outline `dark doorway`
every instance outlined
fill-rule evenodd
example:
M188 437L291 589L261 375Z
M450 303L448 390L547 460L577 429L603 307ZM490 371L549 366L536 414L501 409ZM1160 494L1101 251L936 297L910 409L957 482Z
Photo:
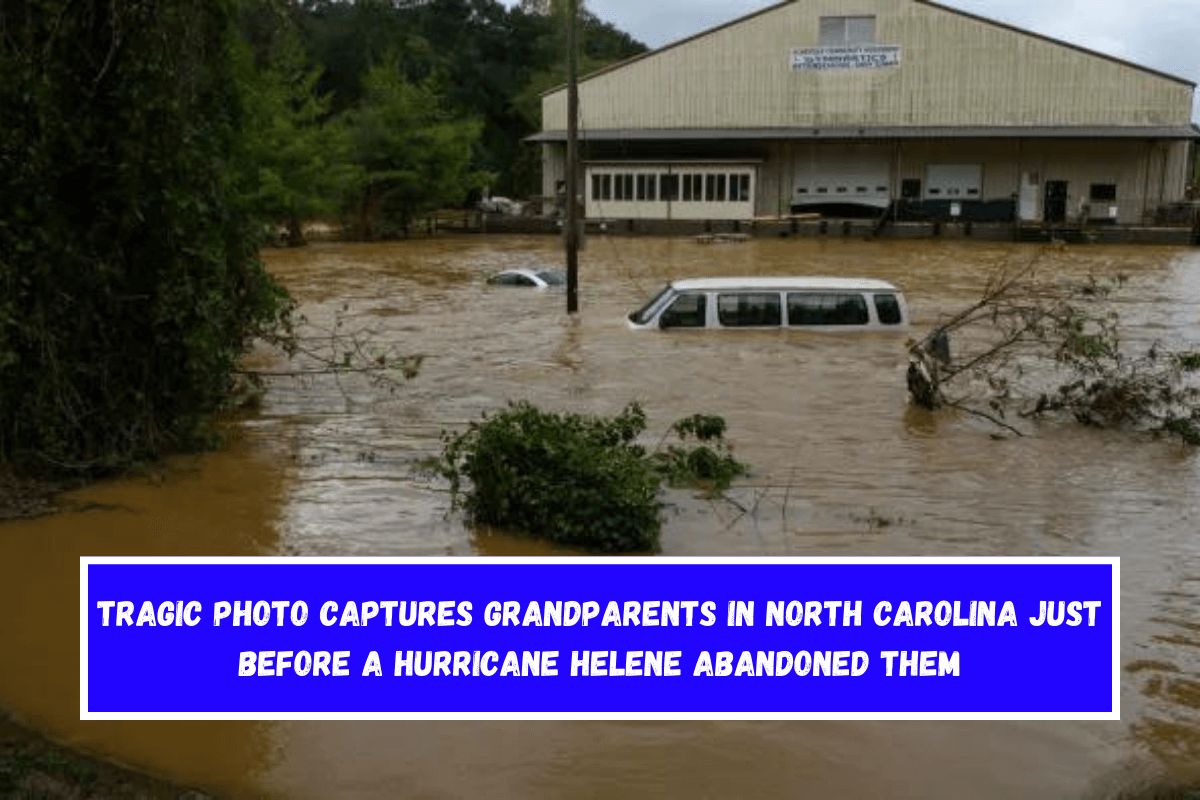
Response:
M1067 191L1068 182L1059 180L1047 180L1045 184L1044 205L1044 221L1048 223L1061 223L1066 221Z

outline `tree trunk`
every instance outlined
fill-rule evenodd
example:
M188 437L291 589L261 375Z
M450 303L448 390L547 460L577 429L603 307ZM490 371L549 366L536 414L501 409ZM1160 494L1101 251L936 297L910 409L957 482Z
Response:
M287 243L289 247L297 247L306 245L301 221L294 216L289 219L287 226Z

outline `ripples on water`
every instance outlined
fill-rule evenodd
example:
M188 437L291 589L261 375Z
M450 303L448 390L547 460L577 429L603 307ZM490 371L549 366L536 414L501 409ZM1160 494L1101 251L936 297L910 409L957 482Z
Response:
M362 330L377 345L426 356L419 375L392 393L353 379L274 380L260 412L232 426L232 444L222 453L171 463L152 487L136 480L92 488L75 499L97 510L0 526L0 599L27 611L30 623L3 628L24 656L0 658L0 696L29 718L88 747L227 792L305 797L360 796L618 797L634 793L720 796L1103 797L1159 762L1178 772L1200 762L1200 559L1196 457L1175 444L1068 426L1042 425L1025 438L997 438L984 422L906 406L904 334L630 332L622 317L670 278L733 274L822 274L885 278L906 290L917 336L946 314L976 299L991 270L1029 260L1036 249L999 243L764 239L736 245L699 245L689 239L590 239L581 259L580 316L567 320L564 295L490 286L485 276L510 266L560 266L559 240L552 238L466 237L428 242L313 246L265 253L268 265L301 303L307 337ZM74 722L76 676L33 665L30 653L71 664L74 643L46 632L72 629L78 612L49 592L74 599L73 559L83 554L515 555L565 552L493 531L469 529L447 512L446 488L420 465L441 451L438 436L514 399L560 410L611 415L633 399L644 403L654 441L678 417L697 412L724 415L736 454L754 468L726 503L670 492L662 546L664 555L1085 555L1122 557L1122 723L464 723L108 724ZM1125 275L1119 306L1130 341L1200 341L1200 256L1192 249L1081 246L1046 255L1045 268L1069 279ZM271 366L274 355L258 352L252 363ZM219 729L227 745L214 744L209 729Z

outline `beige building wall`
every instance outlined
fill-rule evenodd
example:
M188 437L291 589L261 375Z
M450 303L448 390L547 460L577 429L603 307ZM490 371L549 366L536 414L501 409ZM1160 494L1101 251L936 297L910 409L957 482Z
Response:
M565 183L566 175L565 164L566 160L565 153L565 146L559 145L543 145L541 149L542 155L543 194L548 197L556 197L560 183Z
M584 130L857 126L958 126L1187 125L1190 120L1193 86L1162 75L917 0L858 0L851 6L841 0L793 0L587 78L580 83L580 125ZM800 72L791 68L791 49L817 46L820 16L875 14L877 44L900 45L899 67ZM543 129L565 130L565 88L543 97Z
M980 165L982 178L980 201L1006 200L1025 193L1029 209L1024 218L1042 220L1045 181L1067 182L1067 219L1108 217L1108 207L1116 205L1120 224L1153 224L1159 207L1182 199L1190 165L1187 141L1109 140L1051 140L1015 139L910 139L868 143L777 141L765 146L766 159L754 166L753 211L730 214L730 207L674 206L670 215L655 207L601 206L590 201L587 169L580 167L580 196L590 218L729 219L789 214L796 197L797 176L805 175L805 166L815 162L840 163L851 153L868 160L887 162L888 196L898 198L904 179L921 180L924 199L930 165ZM545 192L550 195L565 176L562 146L544 145ZM1117 184L1116 202L1092 202L1091 184ZM665 161L654 170L685 170L689 167Z
M794 176L803 172L803 164L812 159L838 161L849 151L873 158L887 158L890 163L890 196L898 198L903 179L920 180L925 200L930 165L980 165L982 176L981 201L1008 200L1021 193L1023 183L1034 200L1030 219L1041 219L1045 180L1067 181L1067 218L1078 219L1086 204L1089 218L1107 217L1109 205L1118 206L1118 222L1125 224L1152 223L1158 207L1182 197L1188 150L1187 142L1044 140L997 139L917 140L910 139L866 145L829 142L775 142L768 149L769 156L761 167L755 213L759 216L787 213L794 201ZM1090 197L1092 184L1117 184L1116 203L1094 203Z
M754 184L753 216L779 215L824 191L827 203L858 202L879 207L900 196L904 179L921 180L923 200L936 200L928 194L930 171L976 170L981 177L969 200L1004 201L1017 197L1020 217L1033 220L1043 219L1046 180L1066 182L1066 218L1100 218L1116 206L1118 223L1153 223L1160 206L1183 199L1189 172L1189 140L1129 137L1038 137L1036 128L1188 128L1195 87L1182 80L920 0L792 0L585 78L580 85L580 131L628 131L632 143L641 131L708 131L710 136L723 130L761 130L761 139L722 144L750 157L761 155ZM792 69L792 49L818 46L820 17L874 15L876 44L899 47L897 65L820 71ZM959 138L873 138L871 129L964 128ZM564 173L563 145L550 144L543 147L545 194L552 194ZM565 129L565 89L543 97L544 131ZM1092 184L1117 184L1115 202L1092 197ZM996 138L974 137L969 128L999 128ZM655 216L657 209L644 208L636 216Z

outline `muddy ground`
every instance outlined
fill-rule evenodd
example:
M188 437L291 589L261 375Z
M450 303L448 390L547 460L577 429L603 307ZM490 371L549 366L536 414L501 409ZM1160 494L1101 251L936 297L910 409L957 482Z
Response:
M50 741L33 730L19 723L8 713L0 710L0 798L46 798L50 800L209 800L209 796L201 792L84 755Z

